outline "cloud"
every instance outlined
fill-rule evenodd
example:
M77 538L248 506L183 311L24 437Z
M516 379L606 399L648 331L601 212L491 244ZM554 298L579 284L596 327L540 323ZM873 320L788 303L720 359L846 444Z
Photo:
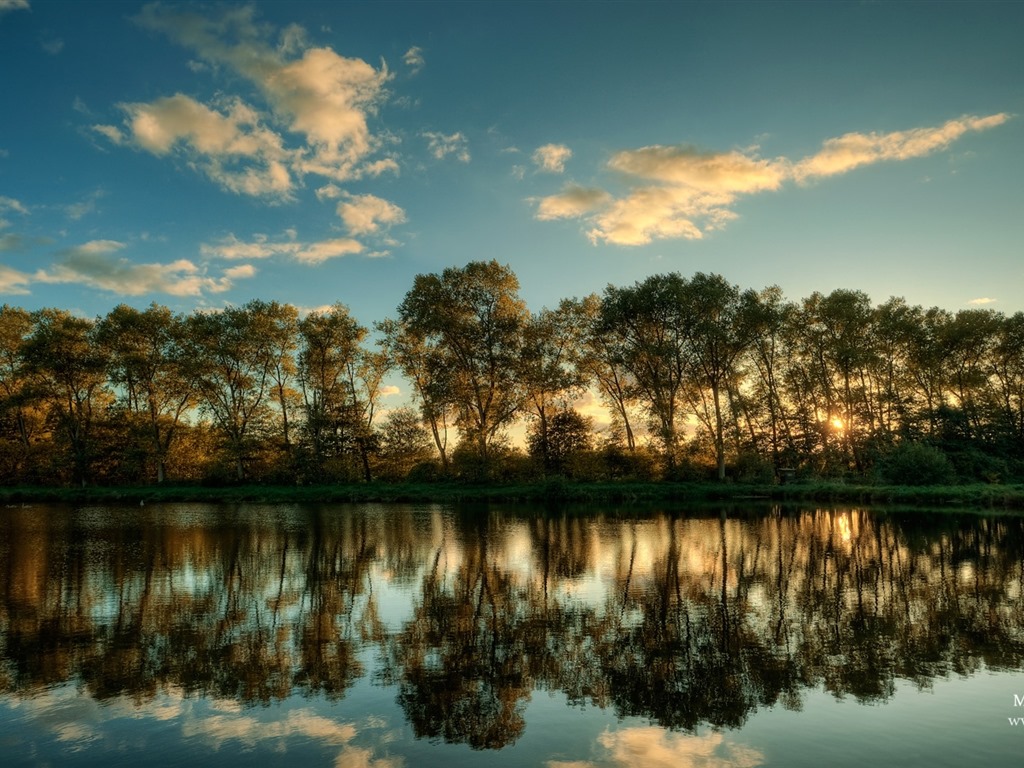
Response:
M564 145L552 144L548 144L540 147L535 150L532 156L533 161L541 171L552 173L563 173L565 169L565 163L572 157L572 150L568 147Z
M681 186L704 192L746 193L778 189L787 176L788 164L783 160L764 160L735 151L725 153L701 152L690 146L650 146L635 150L619 152L608 163L610 169L641 179Z
M884 161L896 161L922 157L945 148L968 132L986 130L1003 124L1011 118L1005 112L984 117L966 115L937 127L914 129L883 134L875 133L849 133L839 137L826 140L818 153L802 160L793 167L793 177L801 182L818 177L825 177L844 173L861 166Z
M396 385L384 385L386 386L381 386L378 390L379 395L383 397L398 396L401 392L400 388Z
M584 187L576 185L569 185L559 194L541 198L538 202L536 218L542 220L550 220L579 217L589 213L609 203L612 198L609 193L601 189Z
M362 253L364 249L363 245L357 241L349 238L339 238L309 244L294 254L294 258L301 263L312 265L319 264L329 259Z
M80 202L69 205L66 208L67 215L73 220L78 220L89 214L95 212L98 201L107 194L102 189L97 189Z
M364 195L348 195L346 199L338 204L337 212L351 235L366 235L378 232L382 227L386 228L405 221L405 213L402 208L388 201L370 194Z
M28 286L31 281L31 276L0 264L0 294L24 295L30 293ZM5 250L2 246L3 238L0 238L0 251Z
M412 46L403 56L403 62L410 70L410 74L414 75L421 71L425 64L425 60L423 56L423 52L421 48L417 46Z
M63 40L56 37L55 39L42 41L40 44L42 49L47 53L51 55L58 55L63 49L65 44Z
M104 136L112 143L116 145L122 145L126 140L125 136L120 129L115 126L103 124L97 124L90 127L92 130Z
M998 300L994 298L984 297L982 298L976 298L969 301L968 300L968 304L975 305L986 305L998 302Z
M20 235L13 233L6 233L0 236L0 252L6 252L15 251L21 249L24 244L24 240ZM0 229L7 223L0 219Z
M297 240L295 231L288 231L286 240L272 241L267 235L261 234L254 235L253 240L248 242L241 241L232 234L216 244L201 244L200 249L201 255L231 260L252 260L265 259L277 256L285 256L297 262L309 265L316 265L333 258L363 253L366 248L363 244L351 238L338 238L312 242L304 242Z
M441 160L452 154L460 162L468 163L471 159L468 147L468 139L460 132L448 135L436 132L422 132L422 136L427 139L429 152L437 159Z
M31 8L28 0L0 0L0 16L8 12L16 10L27 10Z
M288 165L295 155L285 150L278 135L262 126L257 112L237 98L230 100L222 106L222 111L212 109L183 94L177 94L149 103L122 104L121 108L127 115L128 136L135 145L157 156L165 156L177 150L194 166L224 188L235 193L267 197L290 198L294 183ZM120 132L108 126L93 126L95 130L120 144Z
M317 189L315 193L319 200L332 199L338 199L344 194L342 189L333 183L330 183Z
M703 736L675 733L653 726L642 726L604 732L597 740L607 753L600 761L547 761L548 768L621 768L642 765L646 768L677 768L682 765L691 768L755 768L764 763L765 756L754 749L727 741L722 733L710 733Z
M12 211L20 214L27 215L29 212L26 206L16 199L4 196L0 196L0 213L8 211Z
M304 136L305 142L292 157L294 173L313 173L340 181L358 178L366 172L364 162L382 143L369 130L368 119L386 98L385 84L391 77L384 64L379 70L359 59L346 58L326 47L306 47L304 30L294 25L282 32L283 45L275 47L267 43L268 27L257 23L253 6L228 9L208 18L182 7L155 3L145 6L136 20L143 26L163 33L215 68L223 65L249 80L265 98L274 119L285 124L290 132Z
M212 278L203 274L201 269L190 261L182 259L166 264L140 264L114 255L125 247L124 243L108 240L96 240L61 252L62 261L55 264L48 270L39 270L32 277L33 282L52 284L79 284L123 295L135 296L151 293L164 293L176 296L198 296L206 292L215 293L224 292L232 287L232 277L249 276L242 272L237 272L231 277Z
M585 218L589 225L585 233L592 242L631 246L644 245L659 239L700 239L738 217L733 209L741 196L776 191L789 181L802 184L812 179L838 175L868 164L922 157L944 149L968 132L987 130L1009 121L1010 115L1001 113L983 117L965 116L938 126L889 133L849 134L825 141L820 152L795 162L783 157L767 159L757 156L757 147L725 152L706 152L687 145L666 146L657 145L616 152L607 163L607 169L618 174L627 188L617 196L603 189L572 185L559 194L535 199L537 220Z

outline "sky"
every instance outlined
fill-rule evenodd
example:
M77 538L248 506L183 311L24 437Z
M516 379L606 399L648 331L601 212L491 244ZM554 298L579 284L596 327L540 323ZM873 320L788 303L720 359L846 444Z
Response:
M1024 308L1024 3L365 2L155 3L0 0L0 302L28 308L60 307L95 318L122 302L142 308L155 301L182 313L238 305L253 299L285 301L307 311L342 301L365 326L393 315L416 275L492 258L513 268L531 310L666 272L715 272L744 289L779 285L789 300L842 288L864 290L876 304L896 295L926 307L991 308L1010 315Z

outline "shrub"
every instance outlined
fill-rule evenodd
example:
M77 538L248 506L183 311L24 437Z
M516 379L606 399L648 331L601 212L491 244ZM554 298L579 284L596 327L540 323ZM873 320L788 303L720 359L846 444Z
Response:
M880 456L875 470L884 482L899 485L937 485L953 483L956 475L953 465L944 452L932 446L918 442L903 442Z

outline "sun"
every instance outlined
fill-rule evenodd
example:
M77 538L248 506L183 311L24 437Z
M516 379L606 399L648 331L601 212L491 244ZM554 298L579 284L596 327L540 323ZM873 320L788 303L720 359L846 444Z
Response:
M841 431L844 429L845 425L844 421L838 417L833 417L830 422L832 427L837 431Z

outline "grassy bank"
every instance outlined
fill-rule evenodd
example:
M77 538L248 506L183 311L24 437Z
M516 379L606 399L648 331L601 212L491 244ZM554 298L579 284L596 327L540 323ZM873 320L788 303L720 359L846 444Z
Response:
M761 500L765 501L833 503L1020 510L1024 511L1024 485L889 486L815 482L760 486L738 484L647 482L582 483L556 480L531 484L513 485L477 485L453 483L328 485L318 486L265 486L259 485L216 487L176 485L133 487L51 488L47 487L0 488L0 502L7 504L39 502L94 503L217 502L298 503L367 502L453 503L475 501L515 502L608 502L623 503L657 501L695 502Z

